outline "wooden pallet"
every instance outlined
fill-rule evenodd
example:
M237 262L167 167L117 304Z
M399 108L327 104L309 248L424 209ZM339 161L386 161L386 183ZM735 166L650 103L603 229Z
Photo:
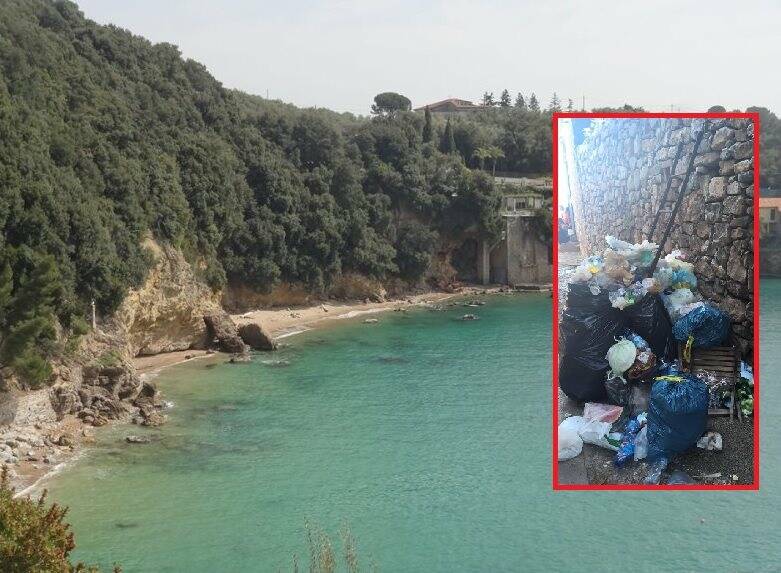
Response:
M694 374L705 372L710 372L718 376L731 380L729 387L732 400L732 408L709 409L709 415L729 415L732 420L736 409L742 421L742 414L736 403L736 388L740 375L740 355L736 348L732 346L705 348L693 348L691 352L691 360L689 364L685 364L683 357L684 344L679 344L679 358L684 369Z

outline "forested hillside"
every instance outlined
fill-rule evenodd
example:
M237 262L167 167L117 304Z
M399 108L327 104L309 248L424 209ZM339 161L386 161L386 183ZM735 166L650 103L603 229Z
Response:
M337 274L350 270L375 278L419 278L438 234L455 234L465 229L487 236L498 232L498 197L488 176L467 169L458 153L441 153L439 141L423 142L424 118L412 112L386 111L369 120L322 110L303 110L224 89L199 63L182 59L176 46L151 43L125 30L88 21L73 3L44 0L6 0L0 13L0 337L0 365L12 364L38 381L46 377L45 355L52 351L57 325L82 333L91 300L103 316L116 309L129 288L142 282L151 260L140 244L148 234L181 248L215 290L234 280L265 291L281 280L303 283L314 291L323 290Z
M142 284L152 260L141 244L148 235L181 249L205 282L216 290L237 283L265 292L281 281L300 283L313 292L324 292L336 277L348 271L374 278L418 281L427 269L435 245L464 236L498 236L500 195L488 173L494 171L549 172L551 157L550 111L519 96L511 106L508 97L478 113L449 121L410 111L410 100L393 93L377 96L371 118L316 109L302 109L224 88L200 63L183 59L175 45L153 43L115 26L101 26L87 19L73 2L45 0L4 0L0 14L0 335L0 366L12 365L32 381L47 378L46 356L57 352L69 333L83 334L93 299L100 317L113 313L131 287ZM778 163L778 153L762 149L768 165ZM764 112L775 134L780 124L773 114Z

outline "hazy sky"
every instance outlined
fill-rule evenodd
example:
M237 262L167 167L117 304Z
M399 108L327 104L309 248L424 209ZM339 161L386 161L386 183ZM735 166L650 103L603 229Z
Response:
M781 55L781 2L773 0L729 1L644 0L539 1L475 1L340 0L334 1L170 0L80 0L79 5L88 17L101 23L112 23L158 42L178 44L184 56L202 62L223 85L297 104L367 114L374 94L383 91L397 91L409 96L415 107L451 96L478 101L486 89L498 96L503 88L529 96L533 91L545 106L555 90L563 102L572 97L578 109L583 95L587 108L630 103L654 111L703 111L717 103L730 109L759 104L781 112L781 79L777 71Z

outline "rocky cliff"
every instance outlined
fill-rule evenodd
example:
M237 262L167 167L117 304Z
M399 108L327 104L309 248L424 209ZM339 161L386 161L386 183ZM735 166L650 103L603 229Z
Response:
M142 287L131 290L116 313L103 328L124 342L124 351L127 356L149 355L193 348L205 348L207 344L207 330L203 316L224 313L220 305L220 295L211 291L208 287L196 278L192 268L179 250L147 239L144 246L154 255L155 263Z

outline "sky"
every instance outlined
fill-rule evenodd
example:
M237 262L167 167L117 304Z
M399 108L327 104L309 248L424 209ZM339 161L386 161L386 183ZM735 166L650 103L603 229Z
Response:
M368 114L374 94L393 90L408 96L416 108L451 96L476 101L488 90L497 98L503 89L529 97L533 91L545 107L555 90L565 107L570 97L579 110L585 97L586 108L632 104L650 111L705 111L714 104L732 110L758 104L781 113L781 76L775 71L781 56L779 33L781 3L775 0L709 1L665 0L516 1L334 0L274 0L76 0L87 17L101 23L111 23L156 42L177 44L184 57L200 61L225 86L299 105Z

